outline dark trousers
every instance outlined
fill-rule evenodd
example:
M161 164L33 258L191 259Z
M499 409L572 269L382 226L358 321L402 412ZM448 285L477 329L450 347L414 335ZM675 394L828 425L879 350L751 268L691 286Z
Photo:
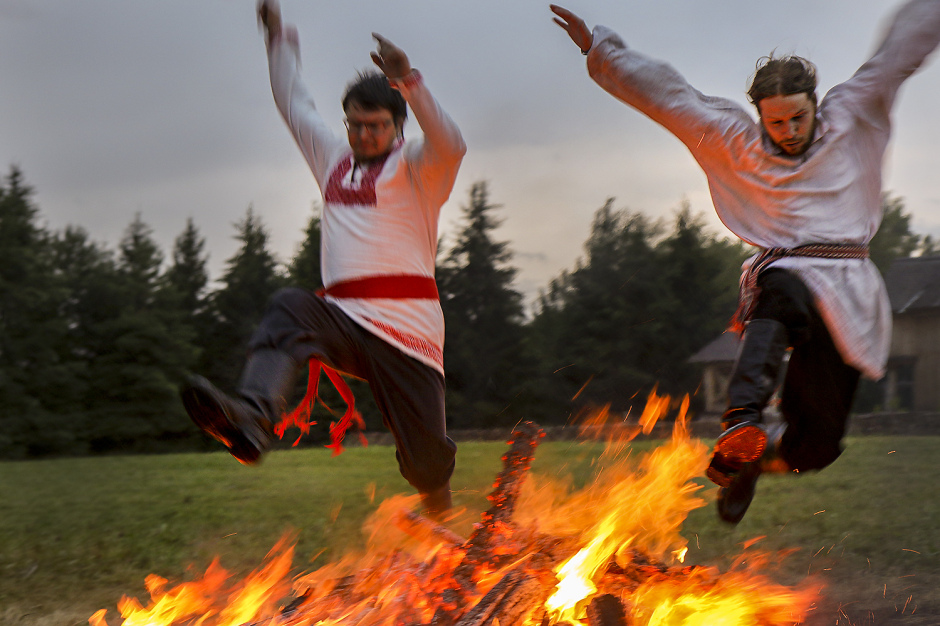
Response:
M842 452L841 444L860 372L843 361L807 287L793 272L772 268L762 272L757 281L760 292L751 319L773 319L785 325L792 350L781 392L780 408L787 425L778 452L792 469L802 471L820 469L832 463Z
M367 380L385 424L396 440L396 454L402 476L420 492L427 493L446 485L454 471L456 446L446 434L444 402L445 379L437 370L418 361L358 325L337 306L306 290L293 288L281 290L274 295L249 345L249 350L274 349L288 353L300 364L314 358L337 370Z

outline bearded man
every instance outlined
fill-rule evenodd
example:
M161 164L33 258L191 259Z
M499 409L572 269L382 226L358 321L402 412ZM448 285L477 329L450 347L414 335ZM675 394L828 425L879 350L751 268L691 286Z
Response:
M749 507L761 472L801 472L825 468L841 454L845 427L860 373L875 380L884 376L890 341L891 312L883 281L868 255L868 246L882 219L882 163L890 134L890 115L900 86L940 43L940 0L912 0L902 5L873 56L848 80L833 88L817 103L815 67L797 55L761 59L748 92L759 121L732 100L706 96L694 89L674 68L628 47L613 31L598 25L592 32L578 15L552 4L555 20L587 57L589 75L609 93L659 123L684 143L705 173L717 215L732 232L761 251L745 263L736 325L744 330L740 352L729 383L728 407L707 473L719 487L718 510L723 521L738 524ZM761 415L775 390L786 351L792 348L781 392L782 424L767 428Z

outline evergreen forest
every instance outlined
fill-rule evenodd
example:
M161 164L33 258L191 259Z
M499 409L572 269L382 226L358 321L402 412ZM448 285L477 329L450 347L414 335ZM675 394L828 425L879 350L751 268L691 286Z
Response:
M217 278L208 276L206 241L190 218L169 251L162 250L139 214L132 220L115 248L96 242L79 224L52 231L45 226L24 173L12 166L0 186L0 459L52 456L219 449L217 444L200 434L181 408L177 390L188 375L201 374L229 392L234 388L244 359L246 342L260 319L268 298L283 286L320 287L320 222L315 210L302 233L296 254L283 264L270 249L264 220L249 206L234 228L239 247ZM702 372L687 359L722 332L735 308L740 263L753 252L748 246L710 233L703 218L681 202L671 220L654 220L640 212L617 207L613 197L597 209L579 261L546 284L532 304L515 287L512 244L496 237L504 208L492 200L486 181L475 182L461 202L462 213L452 247L439 246L437 277L446 323L445 360L449 429L503 428L527 418L545 425L570 423L586 408L607 405L620 414L642 405L652 388L673 395L695 394ZM933 241L913 233L902 199L885 195L884 222L870 249L882 273L895 257L933 252ZM318 423L302 444L319 445L326 441L329 423L346 408L328 384L320 383L323 401L314 416ZM384 428L365 382L350 381L369 431Z

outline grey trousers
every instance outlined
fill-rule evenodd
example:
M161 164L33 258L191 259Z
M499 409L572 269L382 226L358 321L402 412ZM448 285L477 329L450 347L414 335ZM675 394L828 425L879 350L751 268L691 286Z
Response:
M249 344L249 350L273 349L288 353L300 364L315 359L337 370L367 381L386 426L394 436L400 472L405 479L420 492L428 493L447 484L455 467L456 444L446 435L444 400L445 383L443 375L433 368L405 354L397 348L361 327L335 305L304 289L291 288L278 291L270 300L265 313Z

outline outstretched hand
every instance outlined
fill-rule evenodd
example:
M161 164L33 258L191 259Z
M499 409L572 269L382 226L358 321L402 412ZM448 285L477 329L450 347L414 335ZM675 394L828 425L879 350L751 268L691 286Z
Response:
M593 43L593 36L591 31L582 19L572 12L557 5L551 4L550 9L557 17L553 18L553 21L566 31L572 40L581 50L585 54L589 51Z
M371 53L371 57L374 62L389 79L399 79L411 73L412 69L407 56L404 52L390 41L377 33L372 33L373 38L377 41L377 51Z
M258 3L257 13L259 22L264 28L269 41L279 36L281 29L281 14L278 0L260 0Z

